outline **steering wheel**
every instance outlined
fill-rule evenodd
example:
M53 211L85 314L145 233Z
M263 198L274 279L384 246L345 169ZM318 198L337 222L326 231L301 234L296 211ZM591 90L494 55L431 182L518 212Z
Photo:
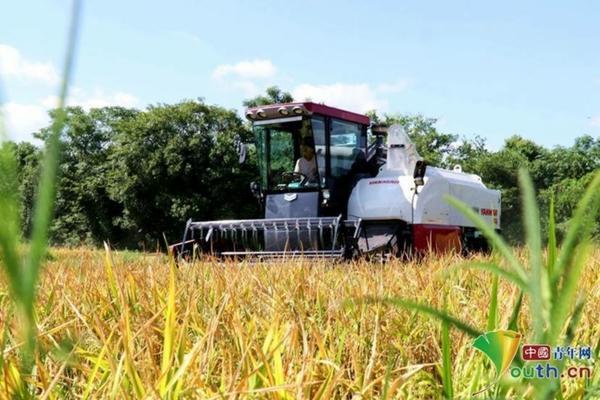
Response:
M305 175L301 173L297 172L283 172L281 175L281 180L283 184L298 183L300 187L301 186L302 186L308 181L308 177Z

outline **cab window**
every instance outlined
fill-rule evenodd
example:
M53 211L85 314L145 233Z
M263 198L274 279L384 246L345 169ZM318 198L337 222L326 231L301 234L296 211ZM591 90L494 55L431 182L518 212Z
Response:
M331 120L330 141L331 167L331 173L332 177L341 177L347 175L351 170L355 162L361 158L364 154L360 144L361 126L355 123L334 119Z
M259 123L254 123L254 130L257 146L262 185L266 190L281 191L291 189L299 189L318 188L320 180L319 174L323 171L319 164L322 160L313 158L316 169L315 176L307 176L304 180L296 172L296 167L302 157L306 157L312 152L312 156L315 156L314 142L310 118L292 117L284 121ZM310 169L310 161L303 164L308 164Z
M320 179L321 187L325 187L326 171L325 172L326 165L325 159L326 155L326 142L325 131L326 133L325 124L325 118L318 116L311 118L313 135L314 136L315 152L317 160L317 165L319 173Z

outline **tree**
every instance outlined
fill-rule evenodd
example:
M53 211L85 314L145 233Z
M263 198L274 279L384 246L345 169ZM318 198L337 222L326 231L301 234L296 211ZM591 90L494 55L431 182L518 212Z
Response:
M259 95L253 98L249 99L243 101L243 105L248 108L271 104L289 103L294 101L292 95L288 92L284 92L276 86L271 86L266 89L266 95Z
M237 134L246 140L250 134L235 111L208 105L198 101L185 101L174 105L151 106L144 112L120 124L113 149L110 155L110 181L109 192L124 208L118 227L130 233L129 241L139 245L154 245L162 240L163 233L172 241L180 241L185 221L189 218L204 220L249 216L255 211L255 202L249 189L249 182L255 173L238 164L238 157L233 145L233 139Z
M588 136L577 138L574 145L569 148L559 147L549 150L519 136L512 136L506 140L503 148L480 159L475 172L479 174L487 186L501 190L502 196L502 232L512 243L521 243L523 236L523 228L521 222L521 203L518 186L518 168L524 167L530 170L535 185L539 192L538 198L542 217L547 220L548 209L550 196L554 195L556 202L556 217L559 234L565 230L567 221L577 203L578 196L582 194L592 175L600 166L600 142ZM595 230L599 231L600 221L589 221L596 226Z
M540 157L533 167L533 174L540 187L546 188L557 184L561 181L568 178L580 178L593 171L600 169L600 139L595 139L587 135L576 138L573 146L569 148L559 146L545 153L543 157Z
M481 165L485 160L491 154L486 147L485 139L477 135L474 138L470 139L464 137L458 142L453 144L449 154L447 156L445 163L447 167L451 168L455 165L460 165L463 171L470 173L476 173L482 170Z
M420 155L430 164L436 166L445 166L446 162L446 157L452 149L452 145L457 139L456 135L440 133L435 126L437 120L433 118L426 118L420 115L385 114L383 118L379 117L376 111L372 110L367 113L374 123L380 123L389 126L395 124L399 124L403 126L410 138L414 143Z
M199 101L185 101L178 104L153 106L143 111L114 107L107 107L86 111L78 107L67 108L65 129L60 139L64 148L60 166L56 210L56 215L51 228L51 241L55 244L78 245L84 243L97 245L107 239L119 247L140 247L162 243L163 232L172 241L179 240L186 218L215 219L256 216L256 202L249 191L249 183L257 174L254 154L250 154L247 165L239 165L233 139L238 135L246 142L251 134L234 111L207 105ZM19 161L19 172L22 184L23 228L28 232L34 185L38 172L39 150L30 144L12 145ZM49 128L45 128L35 135L43 141L48 137ZM57 116L51 111L52 120Z
M138 111L119 107L107 107L85 111L79 107L71 107L66 110L67 118L61 140L63 148L59 173L55 217L50 230L51 242L61 244L78 245L82 243L99 244L108 239L115 242L121 241L125 233L118 230L116 222L122 213L122 206L111 198L107 190L109 167L107 161L113 146L113 141L120 123L125 120L134 118ZM35 135L44 140L49 136L50 128L45 128ZM53 120L56 116L53 110L50 114Z
M19 184L20 210L22 233L26 238L30 235L32 227L32 215L35 197L35 191L37 187L38 178L41 156L41 150L32 144L27 142L15 143L9 142L7 144L15 154L17 173L17 177Z

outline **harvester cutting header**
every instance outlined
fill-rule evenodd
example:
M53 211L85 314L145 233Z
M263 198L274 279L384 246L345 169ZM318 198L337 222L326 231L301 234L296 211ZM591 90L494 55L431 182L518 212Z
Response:
M500 192L486 188L479 176L462 172L460 166L447 170L427 165L401 126L382 127L372 125L368 116L310 102L261 106L248 109L245 114L252 123L259 166L260 181L250 183L251 190L260 201L264 211L264 219L208 221L200 222L188 220L182 242L171 247L174 252L181 255L209 253L221 257L257 256L262 257L294 256L347 258L366 253L379 252L398 254L413 252L486 249L487 243L471 222L450 206L442 197L447 194L466 202L498 229L500 225Z

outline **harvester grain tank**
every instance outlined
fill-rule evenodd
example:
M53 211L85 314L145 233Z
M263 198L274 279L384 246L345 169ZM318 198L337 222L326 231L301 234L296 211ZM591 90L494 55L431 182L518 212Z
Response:
M400 125L386 127L372 126L367 116L311 102L262 106L248 109L245 116L252 122L259 165L259 181L251 183L251 189L263 206L264 218L251 220L188 221L182 242L170 247L177 255L210 254L222 257L256 256L261 257L349 257L376 252L397 254L414 252L480 249L488 247L485 240L473 224L445 201L444 195L451 195L467 203L498 230L500 226L500 192L486 188L479 176L462 172L460 165L448 170L427 165Z

